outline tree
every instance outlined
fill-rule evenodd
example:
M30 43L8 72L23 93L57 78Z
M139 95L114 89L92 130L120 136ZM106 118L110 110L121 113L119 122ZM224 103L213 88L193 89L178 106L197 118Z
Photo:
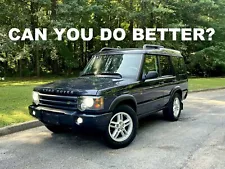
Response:
M198 1L192 0L182 1L172 0L168 1L152 0L93 0L89 1L81 0L0 0L0 58L4 59L4 68L7 76L38 76L46 74L64 74L71 75L78 70L83 68L86 64L90 55L98 51L103 47L108 46L114 47L121 46L122 48L133 47L140 47L146 43L150 43L159 44L164 46L182 51L183 54L188 64L188 69L191 74L199 76L208 76L225 75L224 47L225 43L223 39L225 35L224 29L225 25L225 0L210 0ZM166 35L166 41L150 41L132 42L132 29L139 28L169 28L173 27L186 28L194 28L198 27L206 29L210 27L214 28L216 32L213 37L213 41L202 41L182 42L181 40L171 41L171 35ZM14 42L8 39L8 34L9 30L14 27L19 28L22 34L25 28L31 28L34 34L35 27L48 29L48 41L20 41ZM53 30L54 27L61 28L87 28L94 28L94 38L90 41L84 41L80 39L77 41L69 41L64 33L63 41L57 41L55 32ZM100 41L100 28L109 28L112 30L119 27L123 28L126 32L127 36L124 40L119 42L114 40L106 41Z

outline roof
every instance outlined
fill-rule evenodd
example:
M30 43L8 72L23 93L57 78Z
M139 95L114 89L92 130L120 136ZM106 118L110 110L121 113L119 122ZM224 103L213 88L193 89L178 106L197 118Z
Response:
M162 47L164 46L152 45L144 45L143 48L122 48L124 49L116 48L105 48L101 49L99 53L97 54L124 54L131 53L136 54L134 53L147 54L151 54L162 55L166 55L182 57L182 56L180 51L167 48Z

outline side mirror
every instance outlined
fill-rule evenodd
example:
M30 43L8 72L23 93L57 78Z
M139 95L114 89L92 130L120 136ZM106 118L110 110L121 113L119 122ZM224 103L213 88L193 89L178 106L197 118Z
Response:
M153 79L158 77L159 76L157 71L150 71L144 76L143 80L149 79Z

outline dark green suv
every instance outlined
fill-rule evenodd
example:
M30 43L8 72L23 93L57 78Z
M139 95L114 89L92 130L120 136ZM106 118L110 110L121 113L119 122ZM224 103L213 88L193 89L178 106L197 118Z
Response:
M103 48L101 51L94 55L85 68L80 77L58 81L40 86L34 88L33 95L33 104L29 106L30 114L43 122L48 129L56 133L63 132L65 128L79 130L79 128L86 128L90 130L97 129L101 130L105 139L109 146L116 148L124 147L131 143L136 135L138 124L138 119L146 116L151 113L163 110L164 117L171 121L177 121L183 108L182 100L186 98L188 93L188 83L186 68L183 57L179 51L174 50L155 45L144 45L142 49L129 49Z

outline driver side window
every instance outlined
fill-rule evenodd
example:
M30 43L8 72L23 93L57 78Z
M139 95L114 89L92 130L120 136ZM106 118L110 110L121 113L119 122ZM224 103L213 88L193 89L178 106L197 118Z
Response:
M153 55L145 55L145 61L143 67L143 76L144 76L150 72L154 71L158 73L158 70L157 57Z

